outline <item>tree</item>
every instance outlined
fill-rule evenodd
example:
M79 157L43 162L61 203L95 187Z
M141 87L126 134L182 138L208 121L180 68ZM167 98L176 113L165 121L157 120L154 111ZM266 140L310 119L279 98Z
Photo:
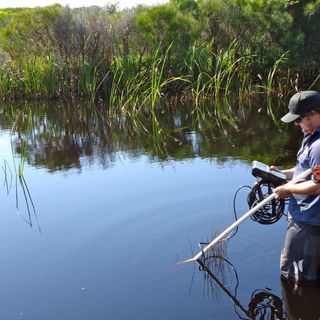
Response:
M146 49L151 55L158 47L160 50L160 54L164 55L168 48L172 43L172 49L170 50L168 62L172 70L181 63L185 55L191 46L195 38L195 28L196 22L192 16L179 11L177 7L170 3L171 4L151 7L141 7L137 9L136 25L139 35L141 47Z
M214 55L220 50L227 47L232 41L237 40L243 50L255 55L257 64L253 67L261 70L268 69L273 65L275 60L285 52L289 51L293 60L304 36L301 33L294 30L293 25L294 22L292 16L287 12L286 1L272 0L199 0L198 5L201 19L202 29L204 32L204 40L213 42L212 51Z
M295 1L291 1L288 3L287 10L291 15L293 19L293 25L296 32L301 32L303 35L303 42L299 48L299 55L296 60L298 65L305 68L306 64L312 68L316 68L315 72L317 73L319 68L320 60L319 51L320 39L320 35L319 31L320 27L320 1L318 0L312 1L308 0L297 0Z
M170 2L176 6L180 11L185 12L192 12L197 10L198 5L196 1L194 0L170 0Z
M53 6L31 9L22 9L12 13L10 19L4 28L1 29L0 35L4 50L14 59L18 60L22 57L27 56L38 55L47 50L53 45L53 36L51 27L61 12L62 8L60 5L53 5Z

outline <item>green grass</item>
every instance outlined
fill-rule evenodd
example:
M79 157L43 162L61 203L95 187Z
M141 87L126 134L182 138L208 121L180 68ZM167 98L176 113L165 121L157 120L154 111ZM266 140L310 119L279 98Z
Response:
M263 75L257 75L252 72L251 66L256 58L243 50L237 42L233 41L226 49L221 49L212 56L210 44L204 47L193 45L182 62L186 74L176 75L172 73L174 69L170 63L171 44L162 55L159 48L151 55L147 55L142 58L133 56L115 58L109 63L102 61L94 63L76 57L72 59L62 59L55 57L52 52L45 57L23 58L19 64L13 64L0 68L0 99L20 98L27 99L41 99L84 97L89 97L93 104L102 98L107 106L115 112L133 117L142 112L148 112L154 117L154 134L157 130L155 111L158 105L172 94L185 97L192 101L195 109L201 109L209 101L216 101L213 112L217 115L229 110L217 110L222 107L217 101L235 96L239 99L248 95L265 94L269 96L278 95L283 96L296 89L297 78L293 81L293 74L288 71L284 73L281 68L286 61L285 53L275 61L274 66Z

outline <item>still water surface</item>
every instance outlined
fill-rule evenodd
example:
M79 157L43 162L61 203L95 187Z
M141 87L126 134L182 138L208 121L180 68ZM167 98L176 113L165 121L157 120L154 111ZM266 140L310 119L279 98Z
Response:
M284 166L293 163L301 134L284 126L280 128L265 114L258 114L249 108L229 121L216 122L215 117L190 112L186 106L164 108L159 114L157 123L150 129L150 120L139 123L100 111L95 113L86 103L82 105L24 105L18 106L2 105L0 117L0 148L1 172L0 211L1 215L0 234L0 320L108 319L115 320L138 319L276 319L320 319L318 303L320 296L318 288L303 288L298 292L281 284L279 276L279 257L286 226L285 217L274 225L262 226L249 219L241 225L238 232L228 243L225 257L229 262L220 261L219 267L210 269L216 281L196 263L177 266L177 262L191 257L199 251L198 242L211 240L213 233L220 232L234 222L233 207L234 194L240 185L251 185L256 181L251 174L251 161L255 159ZM239 192L236 201L237 213L241 214L248 210L246 202L247 190ZM16 177L19 166L23 166L23 180ZM154 128L160 133L160 138L150 134Z

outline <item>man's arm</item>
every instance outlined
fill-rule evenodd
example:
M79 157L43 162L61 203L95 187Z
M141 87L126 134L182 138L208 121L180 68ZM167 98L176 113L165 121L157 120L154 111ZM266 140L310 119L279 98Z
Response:
M283 199L287 198L288 197L293 193L297 194L310 195L315 195L320 194L320 184L318 183L313 182L312 180L309 180L304 182L295 184L286 184L278 187L273 190L276 194L276 198Z

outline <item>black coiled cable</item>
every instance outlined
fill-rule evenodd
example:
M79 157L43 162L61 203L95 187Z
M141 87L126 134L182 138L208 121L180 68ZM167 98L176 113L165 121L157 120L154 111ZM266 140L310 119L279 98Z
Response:
M285 207L285 199L278 199L274 198L265 205L260 208L254 213L250 217L255 221L261 224L272 224L276 222L281 218L284 213ZM273 193L274 186L270 184L262 181L258 181L251 189L251 191L249 192L247 201L250 209L257 205L260 202Z
M276 222L284 215L286 201L283 199L276 199L274 198L250 216L252 220L261 224L272 224ZM238 193L243 189L246 188L250 189L247 199L248 204L250 209L252 208L267 197L273 193L274 186L271 184L260 180L255 183L253 187L247 185L243 185L239 187L235 193L233 200L233 208L235 220L238 220L238 217L236 207L236 201ZM235 236L238 230L238 225L229 236L219 241L222 241L228 240ZM200 242L200 246L209 244L206 242Z

